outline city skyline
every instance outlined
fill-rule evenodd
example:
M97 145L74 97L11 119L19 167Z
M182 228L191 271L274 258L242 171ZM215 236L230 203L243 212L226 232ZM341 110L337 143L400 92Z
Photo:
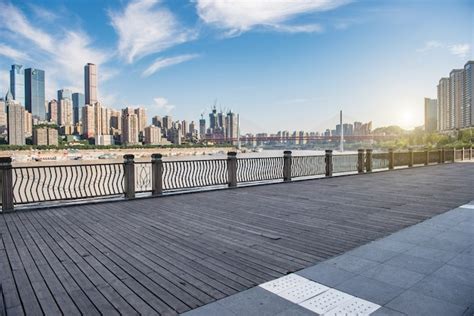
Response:
M147 109L149 117L167 114L189 120L196 119L201 112L207 113L215 98L225 107L237 110L242 116L242 132L253 132L285 130L323 130L334 125L323 122L329 117L336 116L340 109L354 117L351 121L372 119L375 127L394 124L407 128L423 125L423 97L436 98L436 83L447 69L456 69L463 61L472 59L472 29L469 13L473 5L467 1L455 1L445 4L407 3L335 1L325 5L307 0L300 10L283 12L284 1L277 1L271 17L253 16L245 20L239 10L224 10L211 1L205 7L202 1L179 3L149 0L118 3L110 1L101 6L92 4L89 12L95 18L86 20L81 14L81 2L72 2L68 9L57 1L46 1L39 5L27 1L2 3L0 27L6 36L0 44L0 90L4 95L9 86L8 69L17 62L27 68L38 68L46 71L46 99L52 99L61 88L84 92L83 70L88 61L99 66L98 99L106 106L118 109L128 106L141 106ZM429 21L420 22L417 12L422 9L433 18L447 13L458 16L456 25L447 25L445 30ZM158 25L151 17L169 17L171 22ZM156 33L145 35L143 21L147 21ZM59 26L64 40L53 33L52 29ZM256 1L255 5L265 14L265 7ZM415 36L410 29L416 26L419 31ZM68 17L72 23L61 26ZM367 12L372 12L371 18L364 17ZM135 17L144 17L140 22Z

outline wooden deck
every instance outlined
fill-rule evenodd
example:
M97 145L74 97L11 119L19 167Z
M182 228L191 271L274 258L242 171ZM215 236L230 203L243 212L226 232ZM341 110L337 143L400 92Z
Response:
M164 314L171 315L189 310L313 264L453 208L474 199L474 163L458 163L357 176L344 177L172 196L161 198L67 207L47 210L25 211L0 215L0 282L3 293L0 303L9 314L128 314Z

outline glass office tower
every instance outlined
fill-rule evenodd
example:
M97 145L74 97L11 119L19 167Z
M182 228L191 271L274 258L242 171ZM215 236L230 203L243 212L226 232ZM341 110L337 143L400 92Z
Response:
M73 93L72 95L73 109L73 120L74 124L78 124L77 123L82 121L82 107L84 107L85 103L85 98L84 94L80 93Z
M24 69L22 65L19 65L15 64L11 66L10 75L10 91L12 95L14 100L18 102L23 106L25 106L25 82Z
M27 110L31 113L34 121L46 121L45 96L45 72L42 70L30 68L26 68L25 71L25 106Z

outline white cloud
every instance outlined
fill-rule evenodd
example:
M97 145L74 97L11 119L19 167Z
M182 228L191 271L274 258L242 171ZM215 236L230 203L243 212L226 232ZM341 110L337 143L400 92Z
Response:
M15 62L18 61L28 60L29 56L25 53L21 51L15 49L7 45L0 43L0 54L9 58Z
M0 29L4 29L12 35L20 38L16 43L20 48L27 49L31 54L30 59L35 61L35 64L28 66L43 68L46 72L46 88L47 98L51 98L55 96L57 90L61 88L70 88L76 91L81 91L83 88L83 79L84 65L89 62L99 65L99 75L102 77L111 78L109 70L101 65L107 62L111 55L106 51L96 48L88 35L80 30L72 30L64 31L60 29L56 29L54 33L49 33L37 26L32 24L18 8L12 5L6 4L0 4Z
M120 55L126 59L129 64L134 61L150 54L160 52L171 47L191 40L196 38L196 33L182 26L171 12L160 4L160 0L134 0L129 3L122 12L109 12L112 25L118 34L119 38L118 49Z
M173 57L167 58L157 58L142 74L143 77L147 77L164 68L181 63L182 63L196 58L200 56L196 54L184 54L186 55L181 55Z
M441 42L433 40L425 42L423 47L417 49L418 52L426 52L432 50L436 48L442 47L444 46Z
M153 110L157 110L159 112L169 113L171 111L175 108L175 106L169 103L167 99L162 97L158 97L153 99L155 104L151 107Z
M458 44L449 46L449 49L451 53L452 54L463 58L467 56L470 50L470 45L465 43L463 44Z
M235 35L247 31L257 26L272 27L279 26L281 30L285 30L284 23L301 14L330 10L350 2L349 0L264 0L242 1L208 0L195 0L197 8L198 14L205 23L211 24L226 30L228 35ZM311 28L300 26L299 30L303 32L313 31L319 31L320 29L314 26ZM287 26L287 31L296 32L298 27Z

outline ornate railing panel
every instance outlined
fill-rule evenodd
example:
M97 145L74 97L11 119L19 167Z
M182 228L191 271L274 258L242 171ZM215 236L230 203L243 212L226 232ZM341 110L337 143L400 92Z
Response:
M293 156L291 159L291 177L298 177L318 175L325 175L325 156Z
M135 190L137 193L144 192L151 192L152 190L152 166L151 162L135 162Z
M197 160L175 161L169 161L163 162L163 186L164 190L173 190L187 188L203 187L210 186L228 184L227 165L227 161L224 159L214 159L212 160Z
M454 154L452 149L448 149L446 150L445 151L445 161L449 162L453 160Z
M389 157L388 153L373 153L372 156L372 167L374 170L381 169L385 169L389 167Z
M424 152L413 152L413 157L414 155L413 161L414 159L414 165L417 165L424 164L426 160L426 153Z
M334 155L332 159L333 159L333 173L347 172L356 171L358 170L358 156L357 154L354 154L350 155Z
M435 150L429 152L429 163L438 163L439 161L440 156L439 151Z
M283 179L283 169L284 161L283 157L268 157L264 158L245 158L237 159L237 182L248 182L268 180Z
M68 165L56 166L15 167L13 167L13 191L15 204L34 203L38 202L64 200L79 199L124 194L123 180L124 174L123 164L119 163L113 164Z
M461 150L455 150L455 160L462 160L463 158L463 151Z
M410 157L408 152L395 152L394 155L394 166L408 166Z

